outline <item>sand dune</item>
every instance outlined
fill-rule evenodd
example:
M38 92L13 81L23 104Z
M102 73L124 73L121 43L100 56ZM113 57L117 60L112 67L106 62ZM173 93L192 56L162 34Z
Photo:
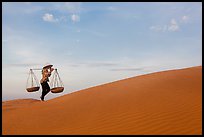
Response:
M161 72L138 76L86 89L43 102L31 99L6 101L7 102L2 102L2 121L2 126L3 134L58 134L138 134L142 135L157 134L202 134L202 66Z

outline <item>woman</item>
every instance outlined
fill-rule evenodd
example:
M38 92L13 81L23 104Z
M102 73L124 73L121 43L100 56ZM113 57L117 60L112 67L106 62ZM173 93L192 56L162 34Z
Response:
M50 87L48 83L46 82L49 82L49 78L47 78L51 76L51 72L55 69L51 67L54 65L47 65L43 67L42 74L42 79L40 81L42 88L42 93L41 97L40 97L42 101L44 101L44 97L48 92L49 94L50 88Z

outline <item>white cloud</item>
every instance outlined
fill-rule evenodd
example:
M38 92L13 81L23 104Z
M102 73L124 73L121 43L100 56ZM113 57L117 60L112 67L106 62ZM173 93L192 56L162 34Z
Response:
M175 19L172 19L169 26L168 25L168 30L171 31L178 31L179 29L179 27Z
M162 32L171 31L171 32L178 31L179 30L179 26L175 19L171 19L170 24L168 25L158 25L152 26L151 25L150 30L158 32Z
M55 22L59 20L55 19L53 15L48 13L46 13L46 15L45 13L43 17L42 17L44 21L51 22Z
M189 20L190 19L189 16L184 15L181 19L181 22L187 23Z
M80 16L75 14L74 13L71 17L71 20L74 22L79 22L80 20Z

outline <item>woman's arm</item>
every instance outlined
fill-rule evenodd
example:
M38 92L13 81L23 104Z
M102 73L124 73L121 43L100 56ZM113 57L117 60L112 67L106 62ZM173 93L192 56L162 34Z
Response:
M50 77L52 72L54 69L55 68L50 68L50 72L49 70L48 75Z
M55 68L50 68L50 72L52 72L54 69Z

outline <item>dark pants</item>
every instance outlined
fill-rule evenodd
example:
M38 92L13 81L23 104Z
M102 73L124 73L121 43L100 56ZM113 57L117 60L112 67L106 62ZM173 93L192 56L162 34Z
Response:
M41 95L42 99L43 100L44 100L44 96L48 93L49 93L50 89L50 87L48 83L47 82L43 82L42 84L41 82L42 90L42 97Z

